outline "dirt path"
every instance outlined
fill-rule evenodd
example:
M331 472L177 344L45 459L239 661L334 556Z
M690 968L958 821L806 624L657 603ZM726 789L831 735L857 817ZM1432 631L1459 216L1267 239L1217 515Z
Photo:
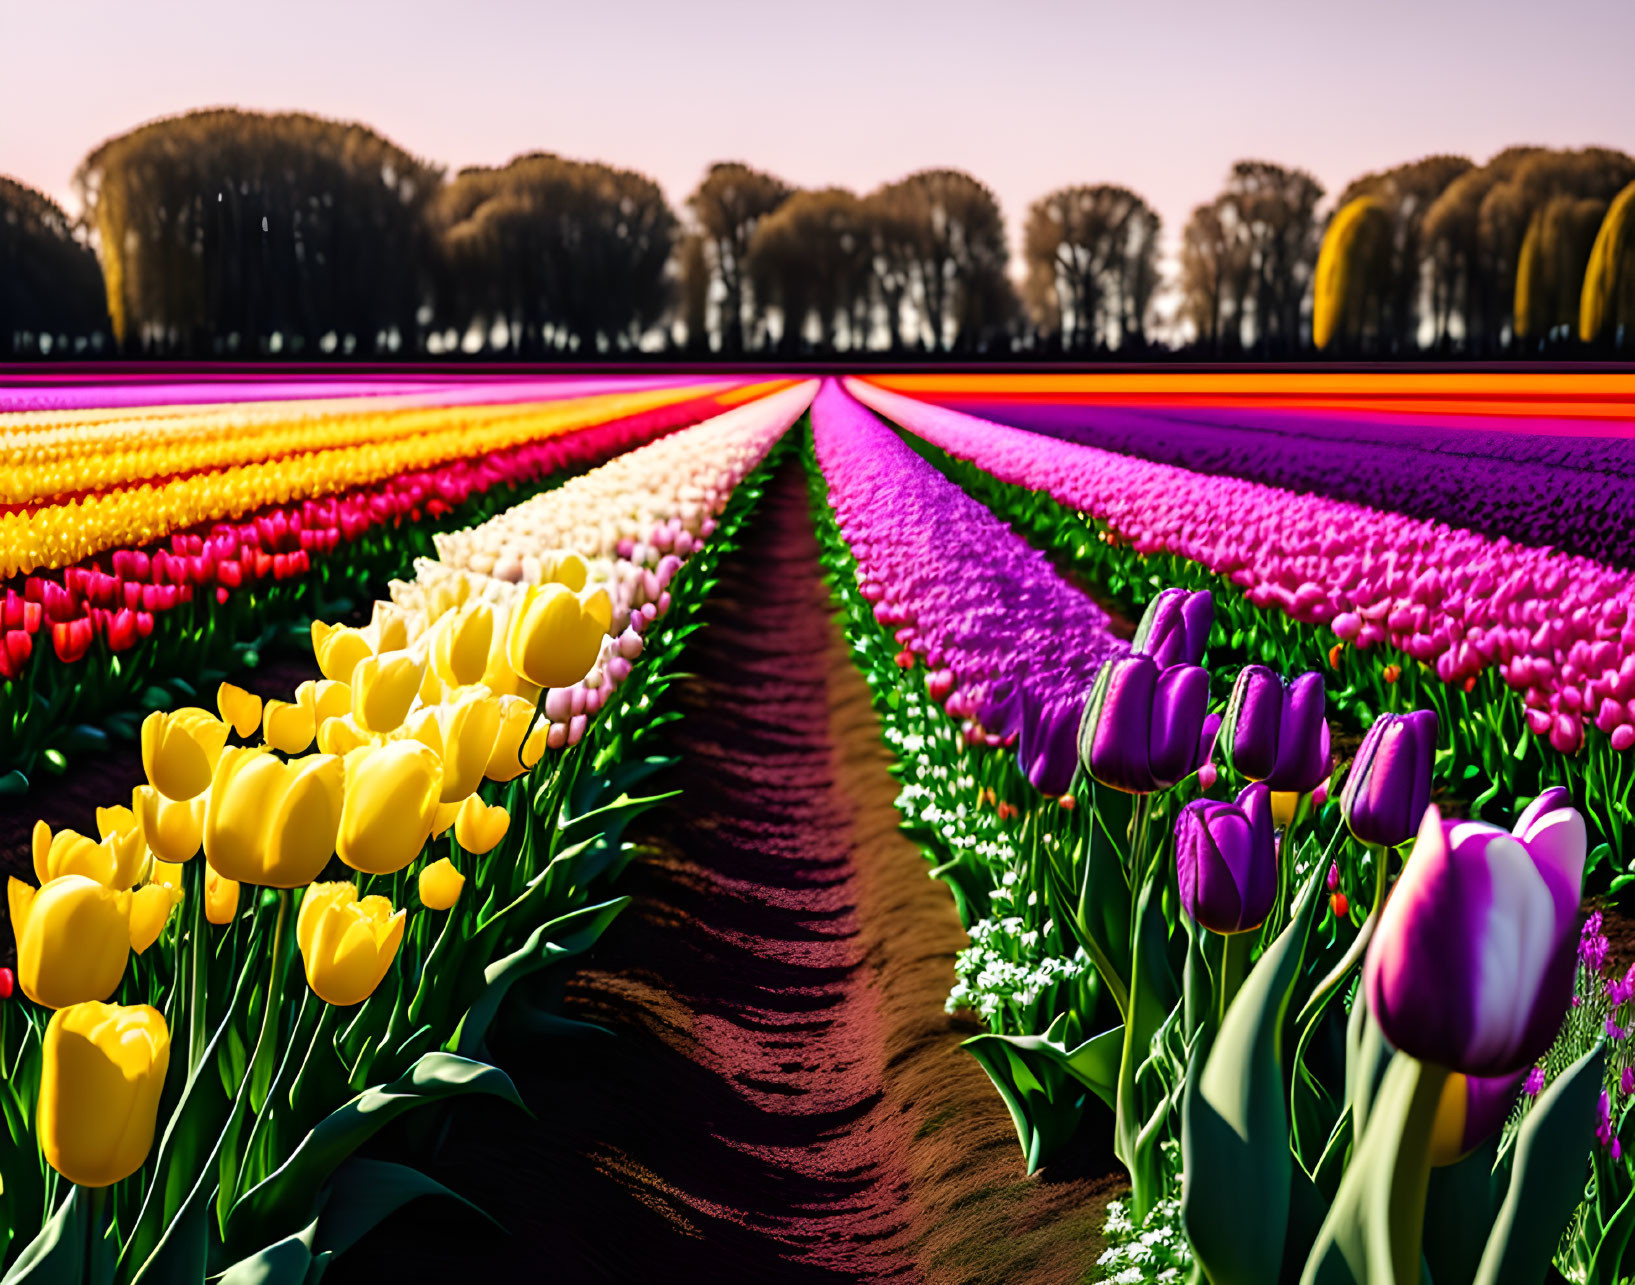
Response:
M943 1014L954 954L965 942L949 895L898 828L880 730L830 615L798 468L779 477L708 612L710 625L693 654L678 739L688 754L668 783L685 794L641 835L650 848L620 885L636 899L569 984L565 1012L614 1031L613 1039L555 1039L503 1056L537 1118L474 1102L458 1106L450 1142L430 1170L497 1216L514 1234L499 1237L469 1214L427 1204L407 1212L336 1265L342 1280L390 1279L400 1270L488 1281L912 1281L1069 1282L1085 1278L1100 1251L1102 1208L1119 1183L1106 1156L1084 1156L1082 1174L1027 1177L1004 1105L976 1063L956 1045L975 1029Z

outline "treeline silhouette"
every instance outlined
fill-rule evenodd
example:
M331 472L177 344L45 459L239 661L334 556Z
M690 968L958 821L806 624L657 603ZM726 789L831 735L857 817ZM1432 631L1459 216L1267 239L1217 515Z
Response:
M1235 163L1216 197L1191 211L1171 281L1160 277L1161 219L1138 193L1112 184L1069 186L1039 197L1024 214L1021 283L1013 282L1004 218L990 189L959 170L925 170L861 195L839 188L803 190L741 163L713 164L678 214L652 180L628 170L541 153L449 175L364 126L305 115L213 109L155 121L105 142L83 160L72 180L83 211L76 222L40 193L0 178L0 346L20 355L296 356L478 353L529 358L665 349L694 355L851 352L1064 355L1153 353L1160 313L1164 340L1200 356L1399 355L1628 355L1635 338L1635 159L1615 150L1511 148L1485 164L1439 155L1353 180L1332 204L1309 172L1261 160Z

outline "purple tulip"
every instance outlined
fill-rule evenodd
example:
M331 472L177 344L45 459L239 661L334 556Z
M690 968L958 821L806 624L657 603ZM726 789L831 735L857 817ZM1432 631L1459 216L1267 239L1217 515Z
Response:
M1208 674L1198 666L1175 665L1161 671L1151 656L1131 654L1106 662L1098 676L1078 730L1079 759L1088 775L1101 784L1130 793L1148 793L1169 788L1198 768L1200 739L1208 698Z
M1445 1082L1432 1128L1430 1150L1432 1166L1444 1166L1457 1162L1502 1128L1526 1082L1530 1083L1533 1072L1519 1070L1514 1073L1492 1077L1452 1075Z
M1276 673L1262 665L1248 665L1240 672L1222 721L1218 743L1227 764L1249 780L1264 781L1276 792L1309 793L1329 774L1329 749L1323 677L1311 671L1286 684Z
M1173 586L1160 592L1147 606L1131 645L1131 651L1151 655L1161 670L1175 664L1201 664L1213 620L1213 597L1207 590L1194 592Z
M1278 888L1277 861L1269 788L1255 782L1244 789L1233 803L1198 799L1182 809L1175 826L1177 872L1182 906L1194 921L1216 933L1231 934L1257 929L1271 910Z
M1085 703L1081 697L1051 697L1028 709L1022 725L1018 750L1019 763L1031 784L1046 795L1061 796L1070 788L1077 766L1077 734Z
M1432 770L1438 729L1437 715L1431 711L1415 711L1406 715L1383 714L1375 720L1360 746L1341 793L1341 810L1353 835L1362 843L1391 848L1405 843L1416 833L1430 800Z
M1553 1042L1572 996L1586 837L1584 821L1559 788L1546 791L1524 812L1511 833L1481 822L1444 822L1434 804L1428 808L1403 874L1385 904L1367 954L1363 979L1369 1008L1390 1043L1411 1055L1469 1075L1502 1076L1531 1066Z

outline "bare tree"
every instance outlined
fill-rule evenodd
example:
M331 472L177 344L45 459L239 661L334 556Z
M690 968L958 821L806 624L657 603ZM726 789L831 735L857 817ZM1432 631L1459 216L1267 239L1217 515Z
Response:
M1113 347L1142 339L1145 315L1155 286L1159 217L1143 199L1128 189L1111 185L1059 188L1034 202L1029 211L1023 247L1028 269L1024 294L1037 329L1058 336L1062 347L1076 351L1099 341Z

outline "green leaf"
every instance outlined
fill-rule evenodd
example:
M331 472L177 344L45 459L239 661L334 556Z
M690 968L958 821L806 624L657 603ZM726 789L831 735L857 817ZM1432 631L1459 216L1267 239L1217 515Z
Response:
M286 1162L274 1173L238 1198L227 1219L225 1240L231 1246L260 1243L305 1224L311 1217L315 1195L332 1173L364 1143L388 1123L416 1107L471 1093L490 1094L524 1108L511 1079L498 1068L444 1052L427 1053L404 1075L389 1085L369 1088L322 1120L301 1142Z
M1303 1285L1370 1285L1374 1282L1405 1282L1422 1274L1422 1244L1426 1193L1430 1170L1430 1139L1438 1105L1449 1072L1399 1052L1394 1056L1370 1112L1367 1127L1347 1169L1300 1278Z
M626 896L579 910L552 920L536 928L521 948L511 954L493 962L484 971L484 988L466 1014L459 1027L456 1049L463 1057L473 1056L481 1046L503 999L516 982L558 960L578 954L589 948L631 900Z
M320 1252L340 1255L353 1247L360 1239L403 1206L424 1196L444 1196L459 1202L490 1222L494 1221L485 1211L422 1172L404 1165L355 1156L343 1163L331 1179L329 1196L318 1218L315 1244Z
M88 1208L80 1188L71 1185L68 1196L0 1280L1 1285L79 1285L85 1274Z
M1473 1285L1532 1285L1543 1277L1566 1224L1582 1197L1586 1174L1586 1158L1594 1137L1596 1107L1603 1079L1604 1043L1599 1042L1551 1083L1534 1103L1518 1129L1510 1184L1482 1256Z
M1183 1220L1194 1254L1214 1285L1263 1285L1278 1278L1289 1217L1292 1164L1282 1066L1283 1022L1299 974L1312 915L1326 871L1319 863L1302 894L1291 921L1249 973L1228 1011L1201 1071L1189 1069L1182 1106Z
M961 1045L973 1054L994 1083L1012 1116L1030 1174L1053 1156L1071 1138L1082 1115L1087 1088L1111 1108L1115 1107L1118 1073L1124 1033L1122 1025L1101 1033L1068 1050L1063 1037L1069 1014L1060 1014L1043 1035L1015 1036L987 1033L968 1039Z

